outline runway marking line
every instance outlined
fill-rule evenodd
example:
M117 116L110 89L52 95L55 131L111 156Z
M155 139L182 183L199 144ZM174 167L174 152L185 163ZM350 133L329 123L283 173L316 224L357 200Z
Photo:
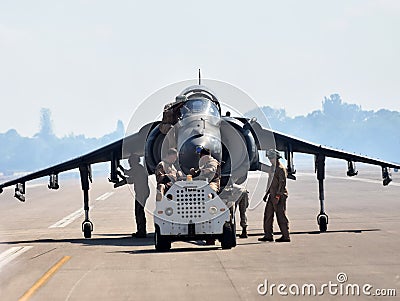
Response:
M77 219L81 217L84 213L83 209L79 209L67 216L50 226L47 228L61 228L65 227L73 222ZM113 192L107 192L97 198L96 197L96 201L103 201L107 199L113 195L115 193ZM94 208L94 204L92 204L91 206L92 210Z
M115 193L113 192L109 192L105 193L97 198L96 197L96 201L103 201L107 199L113 195Z
M81 209L79 209L67 216L49 227L50 228L60 228L64 227L68 225L84 214L83 210Z
M382 180L376 180L359 177L337 176L327 174L326 177L328 179L333 179L346 180L362 182L374 184L382 184ZM254 172L248 175L248 179L260 178L264 178L263 179L267 177L267 174L262 172ZM299 172L295 175L300 176L315 176L316 178L316 174L314 173L303 172ZM392 182L388 185L391 186L395 186L400 187L400 183L396 182Z
M32 248L32 246L23 246L21 247L13 247L5 251L0 254L0 270L1 270L3 266L10 262L25 252Z
M18 301L26 301L41 287L61 268L64 264L70 260L71 256L65 256L61 259L46 272L31 288L27 290L24 294Z
M30 188L29 189L43 186L47 186L46 185L45 183L41 183L39 184L26 184L26 188ZM15 188L11 186L6 187L3 189L7 190L11 190Z
M341 176L326 175L326 178L329 179L334 179L345 180L356 181L361 182L374 184L378 184L382 185L382 181L381 180L377 180L362 178L351 177ZM315 174L313 173L298 173L298 175L303 176L315 176ZM388 185L393 186L395 186L400 187L400 183L394 183L392 182Z

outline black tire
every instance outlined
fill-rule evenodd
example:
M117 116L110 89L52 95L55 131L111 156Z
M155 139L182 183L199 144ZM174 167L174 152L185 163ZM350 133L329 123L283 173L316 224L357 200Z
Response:
M220 240L222 249L231 249L231 248L236 246L236 234L234 228L234 224L230 223L231 222L226 222L223 227L223 232L222 236Z
M320 232L326 232L327 230L327 219L326 217L322 215L321 217L320 215L319 222L319 226Z
M91 238L92 228L90 224L89 223L85 223L83 226L84 239L85 237L86 239Z
M158 251L166 251L171 249L171 241L167 238L161 235L160 233L160 229L158 225L156 225L155 228L155 234L154 239L155 249Z
M232 232L232 247L236 247L237 244L236 237L237 239L236 234L236 218L235 221L233 224L231 222Z

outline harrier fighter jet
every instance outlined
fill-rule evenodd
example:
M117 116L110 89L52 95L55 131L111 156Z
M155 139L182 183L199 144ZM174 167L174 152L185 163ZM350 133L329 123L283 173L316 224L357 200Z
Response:
M110 162L110 181L117 187L127 183L119 168L121 160L129 158L133 154L143 156L148 173L153 174L156 166L161 160L165 150L172 146L179 150L178 167L186 176L190 169L198 166L198 155L196 150L200 147L209 149L213 157L220 162L221 172L221 189L227 185L244 183L249 171L265 170L266 166L260 162L260 151L275 148L284 153L287 161L288 178L296 180L293 153L311 154L315 156L315 168L319 185L320 212L316 218L321 232L327 231L328 217L324 209L324 194L325 162L327 157L347 160L348 167L347 176L352 177L358 174L354 162L360 162L380 166L382 170L383 185L388 185L391 181L390 168L400 169L400 165L318 145L265 128L254 118L236 117L222 114L220 101L210 89L200 84L199 78L199 84L189 87L177 94L176 100L167 107L163 112L172 114L170 120L156 121L146 124L136 133L82 156L1 184L0 193L6 187L15 185L15 197L21 201L25 201L25 183L34 179L49 176L49 189L59 189L58 175L68 170L79 169L83 194L85 217L81 227L85 238L90 238L94 226L89 218L89 187L92 180L91 165L102 162ZM205 194L212 195L207 187L201 190L201 185L208 185L199 181L193 184L185 181L170 191L169 200L184 197L184 191L198 191L199 206L205 205L199 201ZM189 237L199 231L197 226L204 222L194 216L190 217L180 212L179 223L186 224L182 231ZM158 245L168 249L168 242L162 241L162 232L158 232ZM225 210L215 205L208 207L210 214L217 210ZM175 210L184 210L177 206L164 211L167 215ZM225 242L226 247L233 246L235 242ZM204 207L200 209L206 216L209 212ZM223 101L229 103L229 99ZM161 216L155 216L155 220Z

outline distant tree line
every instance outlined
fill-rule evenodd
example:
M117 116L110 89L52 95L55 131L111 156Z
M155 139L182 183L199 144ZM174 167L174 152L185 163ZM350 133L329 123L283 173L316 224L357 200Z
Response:
M41 115L40 128L39 132L32 137L22 137L14 128L0 135L0 172L6 175L9 175L18 172L32 171L50 166L81 155L122 138L124 137L125 132L123 122L118 120L116 129L112 132L100 138L88 138L83 135L76 135L72 134L59 138L55 136L53 129L53 123L51 119L51 111L48 109L41 109Z
M322 110L317 110L312 112L305 116L288 117L284 109L274 109L270 107L265 107L261 108L269 123L270 127L274 130L288 134L308 141L327 146L390 161L400 162L400 112L383 109L376 111L364 111L359 105L344 103L338 94L333 94L329 98L325 97L322 103ZM257 115L256 112L248 112L247 116Z
M322 110L316 110L304 116L289 117L284 109L274 109L270 107L262 107L261 110L267 118L270 128L315 143L395 162L400 162L400 113L383 109L376 111L364 111L360 106L343 102L338 94L334 94L322 101ZM0 172L6 174L23 171L31 171L46 167L81 155L122 138L124 134L124 126L121 120L117 122L117 128L111 133L99 138L88 138L83 135L68 135L61 138L55 136L51 118L51 113L49 109L42 109L40 131L31 138L20 136L14 128L0 135ZM248 117L257 117L261 121L259 110L246 113Z

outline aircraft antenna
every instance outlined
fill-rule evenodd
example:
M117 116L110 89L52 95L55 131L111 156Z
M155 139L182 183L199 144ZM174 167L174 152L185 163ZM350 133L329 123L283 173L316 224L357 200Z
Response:
M201 69L199 69L198 78L198 84L201 85Z

